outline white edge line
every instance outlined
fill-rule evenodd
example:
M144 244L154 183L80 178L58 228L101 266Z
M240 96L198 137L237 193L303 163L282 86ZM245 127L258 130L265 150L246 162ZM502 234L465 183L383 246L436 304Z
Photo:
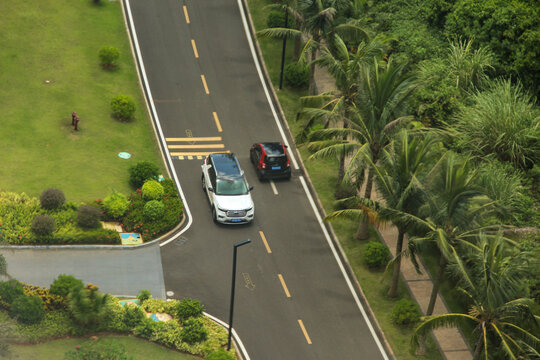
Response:
M240 338L236 332L234 328L232 330L232 334L236 343L240 349L242 353L243 360L250 360L250 358ZM203 312L204 315L221 325L228 330L228 324L227 324L223 321L205 312Z
M275 195L278 195L278 191L275 184L273 180L269 180L270 184Z
M260 65L256 54L254 46L253 41L250 35L246 17L245 18L243 3L242 5L242 0L237 0L245 31L254 62L256 66L258 74L264 90L267 100L269 104L276 123L285 145L289 146L289 144L282 127L280 122L269 92L264 80ZM294 169L298 171L299 167L298 164L292 152L287 152L293 163Z
M388 360L388 357L364 309L359 299L339 256L324 224L313 199L310 193L304 178L303 176L298 176L306 193L311 206L316 216L318 222L324 234L328 244L331 249L334 256L344 277L357 305L361 312L368 326L370 331L378 346L384 358L384 359Z
M126 8L129 19L129 25L131 29L132 39L141 73L143 82L146 89L146 92L153 116L154 116L159 136L162 144L166 147L166 142L155 106L146 74L145 68L140 50L132 16L129 0L125 0ZM167 161L172 172L172 175L177 185L184 208L184 212L188 217L188 223L184 228L169 239L159 245L161 247L175 240L187 230L192 225L192 217L183 191L171 158L169 152L165 152Z
M357 305L360 310L377 345L384 359L389 360L385 350L380 341L358 297L350 279L341 261L319 213L303 177L304 176L299 176L302 185L322 230L336 260L350 290ZM272 101L262 73L260 65L254 48L253 41L250 35L244 11L242 0L237 0L245 31L253 58L269 104L283 140L286 145L288 145L287 139L278 118L274 105ZM295 169L300 169L292 152L288 152L293 162Z

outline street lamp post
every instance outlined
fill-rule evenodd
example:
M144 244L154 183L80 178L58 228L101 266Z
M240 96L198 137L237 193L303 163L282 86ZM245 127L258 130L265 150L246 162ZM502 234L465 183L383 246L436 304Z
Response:
M286 46L287 37L285 36L283 40L282 54L281 61L280 79L279 86L280 91L282 88L283 77L284 67L285 56ZM286 7L285 12L285 28L289 27L288 26L288 10Z
M234 298L235 294L235 288L236 268L237 248L243 245L250 243L252 241L248 238L247 240L240 242L234 244L233 259L232 282L231 296L230 305L229 330L228 335L228 340L227 351L230 350L231 344L231 340L233 321Z

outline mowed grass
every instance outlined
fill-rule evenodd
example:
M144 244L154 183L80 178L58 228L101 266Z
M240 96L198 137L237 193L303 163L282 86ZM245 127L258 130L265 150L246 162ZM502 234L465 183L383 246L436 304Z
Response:
M412 360L425 359L436 360L443 359L437 347L432 338L428 337L426 344L426 355L420 356L412 353L410 344L413 328L396 326L391 321L391 312L397 301L402 298L410 299L411 297L404 283L400 282L398 299L391 299L386 296L389 287L390 279L381 271L371 271L363 263L361 255L368 241L359 241L353 238L357 228L357 223L351 220L332 220L332 225L349 262L388 341L397 359ZM297 113L300 109L299 98L308 94L306 90L296 90L284 86L283 90L278 90L282 42L278 40L258 39L266 66L293 135L299 131L299 124L295 121ZM327 213L333 212L335 203L334 194L337 178L337 160L332 159L324 160L309 160L310 154L305 147L300 145L299 150L305 165L321 202ZM266 17L269 11L266 7L268 0L248 0L251 14L257 30L266 28ZM288 41L286 57L286 65L293 55L292 41ZM371 240L377 240L377 233L373 230Z
M156 360L184 360L201 359L198 357L178 352L139 338L130 336L122 336L106 335L108 336L98 336L103 339L112 339L124 345L128 355L133 357L134 360L145 360L149 359ZM10 348L14 359L37 360L54 360L63 359L66 352L70 350L75 350L76 345L79 345L87 341L92 341L87 338L67 338L36 345L11 345Z
M131 192L128 182L128 167L140 160L148 160L162 166L162 162L140 89L119 1L103 1L97 7L92 1L74 0L1 0L0 5L0 110L0 191L24 192L37 197L45 188L54 187L63 190L68 200L80 202L104 197L114 189L124 193ZM110 114L110 100L119 93L131 96L136 102L136 119L130 123L115 121ZM98 53L103 46L116 46L121 52L118 69L110 71L100 68ZM79 131L75 132L71 125L71 111L76 111L80 118ZM129 152L132 156L130 160L119 159L118 152Z

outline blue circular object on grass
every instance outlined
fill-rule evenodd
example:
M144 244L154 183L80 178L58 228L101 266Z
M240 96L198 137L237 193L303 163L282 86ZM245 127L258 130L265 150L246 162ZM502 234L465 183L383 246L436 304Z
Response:
M124 159L129 159L131 156L132 155L126 152L121 152L117 155L121 158Z

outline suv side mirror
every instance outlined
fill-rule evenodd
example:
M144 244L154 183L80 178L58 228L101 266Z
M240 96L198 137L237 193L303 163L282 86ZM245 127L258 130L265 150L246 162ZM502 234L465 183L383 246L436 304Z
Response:
M249 189L249 191L252 191L254 187L252 186L250 186Z
M211 186L210 188L209 186L208 191L213 192L214 192L214 190Z

